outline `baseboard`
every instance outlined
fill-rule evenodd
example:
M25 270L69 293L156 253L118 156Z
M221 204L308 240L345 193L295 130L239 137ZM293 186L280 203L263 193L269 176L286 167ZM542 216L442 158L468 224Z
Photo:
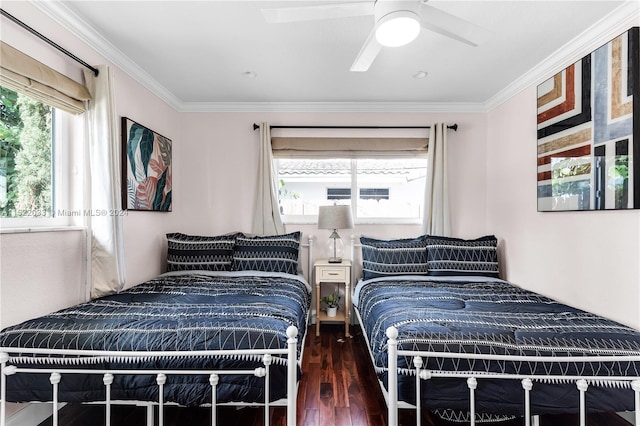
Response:
M36 426L38 425L48 418L52 416L52 403L32 403L19 411L7 419L6 426ZM58 409L62 408L67 403L58 403Z

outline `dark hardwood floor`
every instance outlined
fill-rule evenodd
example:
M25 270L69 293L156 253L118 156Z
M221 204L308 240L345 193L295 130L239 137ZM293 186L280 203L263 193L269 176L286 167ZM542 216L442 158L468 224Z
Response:
M353 338L344 338L344 327L323 323L320 337L316 337L314 328L309 328L302 365L303 376L299 385L298 406L296 425L308 426L386 426L386 405L374 373L361 331L357 326L352 328ZM100 406L71 404L60 410L58 423L62 426L98 426L104 424L104 408ZM210 408L199 408L165 407L165 426L202 426L210 424ZM222 426L242 426L263 425L264 412L262 408L250 408L218 407L218 424ZM112 425L119 426L145 425L145 407L117 406L112 409ZM614 414L588 416L588 426L626 426L630 424ZM541 417L540 426L567 426L578 425L578 417L573 415ZM274 407L270 413L271 424L275 426L285 426L286 407ZM433 417L425 412L421 421L423 426L448 426L455 425ZM400 410L399 425L416 425L415 414L408 410ZM492 425L497 426L523 426L523 421L519 419ZM50 418L39 426L48 426L52 424Z

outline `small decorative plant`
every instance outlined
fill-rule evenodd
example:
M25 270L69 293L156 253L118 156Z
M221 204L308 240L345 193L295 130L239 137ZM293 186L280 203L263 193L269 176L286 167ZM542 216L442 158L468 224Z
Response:
M337 308L341 297L337 293L333 293L329 295L322 297L321 300L328 308Z

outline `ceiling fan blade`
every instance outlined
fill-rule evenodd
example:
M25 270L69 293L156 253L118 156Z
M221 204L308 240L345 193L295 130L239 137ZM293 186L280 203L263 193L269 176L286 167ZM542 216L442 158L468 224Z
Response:
M363 72L367 71L383 47L377 40L375 36L375 32L376 28L374 28L370 33L361 49L351 67L349 71L356 72Z
M267 23L280 23L304 21L329 19L338 18L359 16L374 15L374 1L368 1L366 2L343 3L279 8L265 9L261 9Z
M489 31L481 27L463 19L438 9L425 4L423 0L420 7L420 14L421 24L424 28L456 40L475 47L487 40L490 35Z

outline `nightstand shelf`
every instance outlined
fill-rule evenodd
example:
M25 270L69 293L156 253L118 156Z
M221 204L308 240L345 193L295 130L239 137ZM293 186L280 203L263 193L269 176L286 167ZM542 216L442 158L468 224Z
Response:
M340 263L329 263L326 259L314 261L316 300L316 336L319 336L320 330L320 326L323 321L330 322L344 322L345 326L345 336L350 337L349 329L351 306L351 261L345 259ZM322 289L323 285L333 284L344 287L344 300L337 312L336 316L329 317L324 310L321 312L321 304L320 300L323 294Z

